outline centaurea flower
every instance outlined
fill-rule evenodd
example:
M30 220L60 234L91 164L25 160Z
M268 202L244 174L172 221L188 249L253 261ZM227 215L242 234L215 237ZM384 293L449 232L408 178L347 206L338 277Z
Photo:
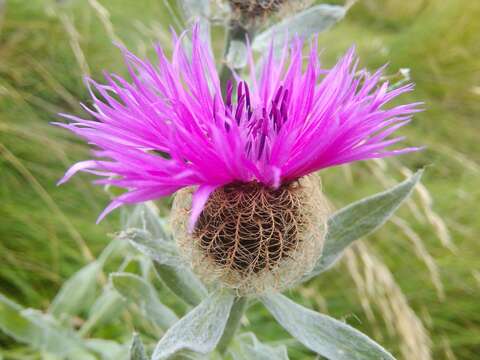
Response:
M178 193L172 214L179 246L200 274L212 274L228 286L247 292L284 288L299 279L312 265L322 248L327 216L326 201L311 174L326 168L357 161L409 153L419 148L390 149L404 137L389 137L407 123L418 109L418 103L386 107L391 100L413 89L411 84L390 91L387 82L381 83L382 69L372 74L358 69L358 61L352 48L329 70L320 67L316 44L312 44L305 70L303 70L302 41L297 39L276 58L272 47L262 60L260 76L256 77L256 68L251 50L249 54L249 79L235 78L235 84L229 82L224 98L212 55L199 36L199 29L196 25L192 31L191 54L182 45L182 37L175 37L172 58L168 59L160 47L156 47L157 64L140 59L126 49L122 49L132 81L113 74L106 74L107 85L88 80L94 109L84 108L95 120L63 115L74 122L61 125L96 146L92 159L80 162L69 169L60 183L66 182L77 171L89 172L102 177L94 183L112 185L128 190L115 199L101 214L99 220L119 206L147 201Z

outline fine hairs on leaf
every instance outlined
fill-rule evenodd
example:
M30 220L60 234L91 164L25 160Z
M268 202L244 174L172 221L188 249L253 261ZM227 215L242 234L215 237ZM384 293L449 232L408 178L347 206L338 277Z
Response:
M207 354L213 351L217 345L224 331L227 321L234 299L234 295L227 291L221 290L212 293L199 305L192 310L169 329L158 343L153 353L152 360L158 360L167 359L171 356L183 350L187 350L202 354Z
M163 283L176 295L187 304L195 306L199 304L203 298L207 295L207 291L203 285L187 266L185 266L178 254L175 243L164 239L169 238L161 226L163 235L154 239L149 231L138 229L130 229L121 233L121 237L129 240L132 246L152 260L155 268L155 272Z
M261 343L256 337L254 333L243 333L245 334L238 335L236 343L231 347L230 353L234 360L253 360L251 359L260 360L289 360L286 345L271 346Z
M78 337L69 330L61 327L54 319L34 310L24 308L0 294L0 330L1 330L19 342L27 344L35 349L59 356L69 356L70 359L77 360L83 359L88 360L96 359L86 350Z
M64 283L57 295L52 302L50 309L51 314L58 317L64 314L69 315L75 315L89 306L90 302L93 298L97 282L97 276L100 271L102 266L100 262L96 261L90 263L76 273L68 280Z
M280 294L271 294L261 298L263 303L274 317L288 332L305 346L320 355L333 360L370 360L374 359L383 360L395 360L393 356L387 351L368 337L352 327L344 323L325 315L322 315L299 305Z
M132 344L131 344L129 352L130 356L129 360L148 360L143 344L140 338L139 334L135 333L133 336Z
M279 23L274 25L263 32L257 35L252 45L253 50L262 51L268 48L273 40L277 46L285 44L286 40L291 39L295 36L299 36L304 38L308 38L313 35L327 30L337 22L341 20L345 15L347 10L344 6L321 4L309 8L284 20Z
M99 339L86 339L85 342L86 347L93 352L98 355L100 359L105 360L129 360L128 353L128 345L120 344L116 342L111 340ZM81 358L78 360L82 360Z
M139 306L145 314L145 316L161 329L166 330L177 321L177 317L173 311L163 304L161 303L153 286L140 277L130 273L113 273L109 276L114 287L123 297Z
M324 249L313 270L303 278L303 282L330 268L341 256L344 250L354 241L373 232L386 222L400 206L409 196L416 185L420 180L424 170L420 170L410 178L388 190L353 203L332 215L328 223L328 230L325 241Z

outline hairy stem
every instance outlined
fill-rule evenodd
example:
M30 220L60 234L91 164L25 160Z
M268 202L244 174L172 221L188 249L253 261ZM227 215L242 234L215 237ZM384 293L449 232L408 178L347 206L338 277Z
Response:
M248 301L247 297L237 297L234 302L223 334L217 346L217 350L222 354L225 353L237 330L239 328L241 319L246 310Z
M228 80L233 80L233 75L232 71L226 62L226 58L230 49L230 45L232 41L240 41L246 43L247 39L252 42L255 32L253 28L249 29L245 27L237 22L232 22L229 27L226 40L223 64L220 73L220 81L222 92L225 96L226 87Z

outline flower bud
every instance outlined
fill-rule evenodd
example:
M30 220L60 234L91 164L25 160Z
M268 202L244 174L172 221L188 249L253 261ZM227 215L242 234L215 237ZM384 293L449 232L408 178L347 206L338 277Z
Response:
M235 17L239 19L241 23L249 23L261 21L265 20L267 17L272 15L278 12L289 0L228 0L230 6Z
M195 273L207 284L219 282L224 286L236 290L239 295L257 294L269 291L281 291L293 285L306 273L312 269L322 250L328 215L327 202L314 175L281 185L278 189L273 189L257 182L229 184L218 189L211 194L192 232L188 233L188 220L190 215L192 196L192 188L182 190L176 193L171 215L172 228L181 254L191 265Z

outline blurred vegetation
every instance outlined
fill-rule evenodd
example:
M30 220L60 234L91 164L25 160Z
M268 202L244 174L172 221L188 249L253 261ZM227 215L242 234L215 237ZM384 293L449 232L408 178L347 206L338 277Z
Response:
M339 169L325 170L323 176L324 188L334 204L339 207L403 178L406 170L427 166L424 183L429 192L418 192L415 200L395 219L346 256L341 265L293 294L312 307L343 319L376 339L397 354L402 354L401 345L408 342L409 325L402 329L402 306L395 317L388 317L388 308L375 299L370 282L383 275L385 295L399 300L403 295L417 314L430 338L433 359L475 359L480 353L480 220L480 41L480 2L464 0L415 0L401 1L363 0L354 6L344 22L319 38L325 63L330 64L353 43L357 45L363 64L372 69L388 62L391 75L401 68L409 68L417 91L401 100L424 101L426 110L404 131L410 144L426 144L426 151L393 161L362 163ZM154 40L168 45L168 25L176 25L166 6L167 1L155 0L51 0L12 0L0 7L0 190L0 291L23 305L45 309L63 281L98 254L118 228L118 214L114 214L99 225L94 225L97 216L108 200L106 193L90 184L88 175L77 176L61 188L54 185L71 163L88 158L87 146L51 125L59 112L80 113L79 101L89 101L82 77L88 73L99 80L103 69L125 74L120 53L111 42L120 40L135 52L145 54ZM258 306L248 312L249 321L261 339L274 341L288 336ZM0 333L0 357L25 358L28 351ZM127 339L131 335L112 326L101 329L97 336ZM382 272L375 259L388 265L392 278ZM290 355L303 358L302 352L295 348ZM403 292L396 293L395 281ZM220 51L219 41L214 47Z

